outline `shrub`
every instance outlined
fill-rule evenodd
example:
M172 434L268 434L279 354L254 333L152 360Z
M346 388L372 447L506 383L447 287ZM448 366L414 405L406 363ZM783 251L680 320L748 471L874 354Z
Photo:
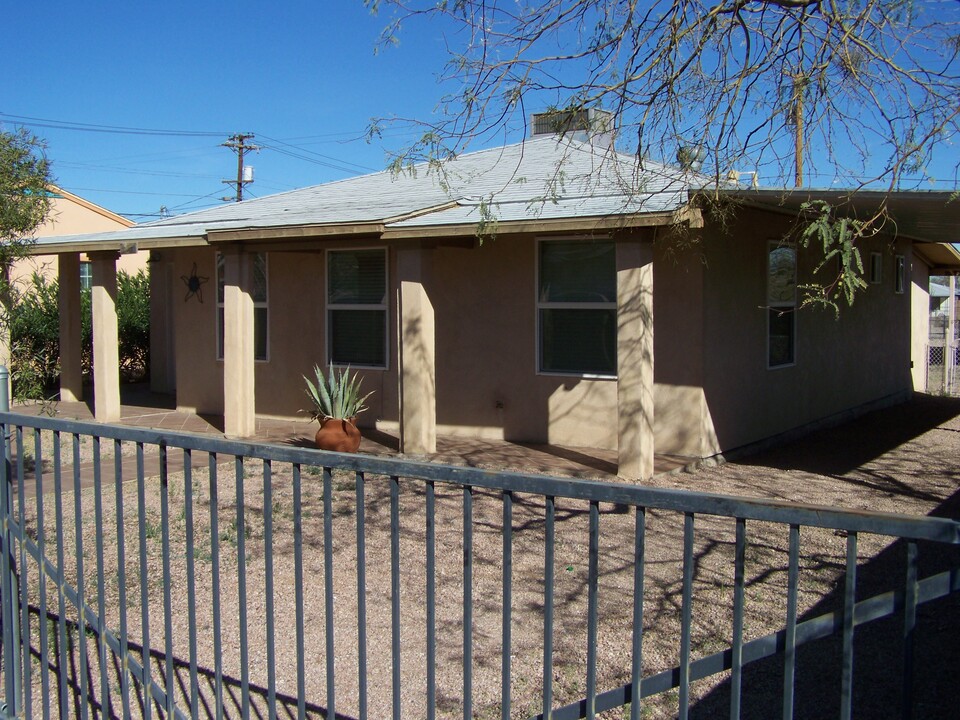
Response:
M11 372L14 397L20 399L46 399L57 394L60 369L58 282L35 273L27 287L16 291L11 314ZM132 276L121 270L117 277L117 305L120 370L122 379L127 381L142 380L149 376L149 277L143 270ZM83 374L89 378L92 371L92 315L90 290L82 290L81 295L81 361Z

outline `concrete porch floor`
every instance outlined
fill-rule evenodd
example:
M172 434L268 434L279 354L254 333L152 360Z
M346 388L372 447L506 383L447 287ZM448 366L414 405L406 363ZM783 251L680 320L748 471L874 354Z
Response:
M450 436L437 436L437 453L426 456L405 456L418 460L499 470L507 470L603 480L616 480L616 451L591 448L562 447L553 445L484 440ZM126 385L121 388L121 425L194 433L223 435L222 417L180 412L176 410L173 396L151 392L144 385ZM248 441L313 448L313 437L317 429L316 423L308 419L281 419L257 416L255 434ZM373 429L363 428L360 452L372 455L405 457L398 451L399 439L396 435ZM53 402L56 417L89 421L93 420L92 399L82 402ZM655 474L674 471L693 461L689 458L656 455ZM13 412L31 415L38 415L44 407L39 404L22 404L12 408Z

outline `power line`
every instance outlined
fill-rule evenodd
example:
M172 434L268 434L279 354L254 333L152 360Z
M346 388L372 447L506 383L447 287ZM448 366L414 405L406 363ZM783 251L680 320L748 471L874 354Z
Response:
M41 127L55 129L89 132L142 135L177 136L199 137L222 136L224 132L215 132L145 128L105 125L54 120L50 119L14 115L0 112L0 118L4 118L21 123L25 121L30 123L34 127Z

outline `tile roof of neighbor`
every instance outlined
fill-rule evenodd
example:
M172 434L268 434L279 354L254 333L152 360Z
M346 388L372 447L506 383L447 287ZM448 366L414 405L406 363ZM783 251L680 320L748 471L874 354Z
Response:
M692 175L649 160L640 167L635 157L576 140L543 135L514 145L466 154L435 168L419 164L413 171L396 174L383 171L154 221L116 232L38 239L38 247L47 243L92 242L133 242L150 239L203 237L210 231L321 225L381 223L387 227L437 226L479 222L481 202L488 204L497 221L574 218L674 211L685 203Z

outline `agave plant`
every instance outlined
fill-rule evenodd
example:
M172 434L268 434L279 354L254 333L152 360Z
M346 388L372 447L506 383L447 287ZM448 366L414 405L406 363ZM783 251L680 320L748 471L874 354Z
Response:
M308 411L312 419L322 421L329 418L346 419L354 418L360 413L366 410L365 402L373 392L360 396L361 378L355 374L351 376L350 367L343 369L338 372L331 365L326 376L316 364L314 368L316 384L310 378L303 376L307 386L306 393L312 404L312 408Z

